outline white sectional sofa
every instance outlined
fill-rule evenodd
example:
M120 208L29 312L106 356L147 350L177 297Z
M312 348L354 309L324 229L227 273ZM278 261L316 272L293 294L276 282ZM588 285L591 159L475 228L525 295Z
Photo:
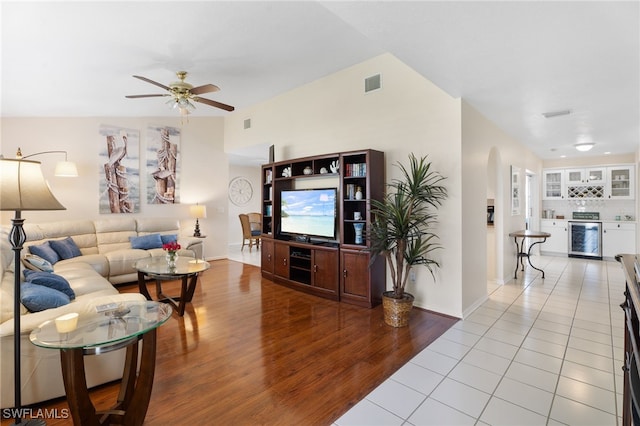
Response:
M97 305L130 300L145 300L143 295L136 293L119 293L114 284L137 281L137 273L133 265L137 260L152 256L165 256L161 247L147 250L132 249L129 237L135 237L158 233L165 235L176 234L182 247L179 255L202 258L202 240L181 235L178 221L171 219L130 219L126 218L90 221L68 221L39 224L25 223L24 227L27 238L22 255L29 254L29 246L42 243L47 240L71 237L83 255L56 262L53 266L54 273L63 277L68 281L76 296L69 304L38 312L30 312L21 304L21 360L22 404L28 405L65 395L58 351L34 346L29 339L30 332L45 321L54 319L67 313L76 312L82 315L94 312ZM0 408L14 407L13 378L14 355L13 350L14 322L13 302L14 298L14 268L13 253L8 242L9 227L3 227L0 245ZM97 356L85 356L87 385L91 387L121 378L125 354L124 349ZM24 265L21 264L20 278L24 282Z
M29 252L29 246L39 245L48 240L61 240L67 237L71 237L82 253L82 256L62 260L55 265L79 262L90 264L97 272L106 278L113 284L137 281L137 272L133 266L136 261L150 257L165 256L164 250L160 247L145 250L132 248L130 239L151 234L176 235L182 249L178 252L179 256L195 257L201 259L203 252L203 240L181 233L179 221L175 219L154 218L150 219L119 218L117 219L104 219L92 221L63 221L40 224L31 224L25 221L24 228L27 236L27 240L24 245L23 255Z

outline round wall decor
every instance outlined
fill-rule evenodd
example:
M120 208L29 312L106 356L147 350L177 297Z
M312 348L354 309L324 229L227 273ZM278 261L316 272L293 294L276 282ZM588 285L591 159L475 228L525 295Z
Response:
M231 180L229 184L229 198L232 203L237 206L241 206L247 204L251 199L253 194L253 190L250 182L247 178L243 177L236 177Z

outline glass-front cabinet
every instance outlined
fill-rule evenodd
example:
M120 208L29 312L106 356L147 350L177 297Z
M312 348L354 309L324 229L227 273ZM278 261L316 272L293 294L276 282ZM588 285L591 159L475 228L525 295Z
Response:
M635 199L634 173L635 169L633 165L622 165L620 166L613 166L607 167L607 181L608 179L606 199Z
M587 184L596 185L605 184L606 180L606 168L602 167L589 167L591 168L569 169L565 170L565 181L566 185L578 185Z
M543 174L543 200L560 200L564 198L564 170L545 170Z

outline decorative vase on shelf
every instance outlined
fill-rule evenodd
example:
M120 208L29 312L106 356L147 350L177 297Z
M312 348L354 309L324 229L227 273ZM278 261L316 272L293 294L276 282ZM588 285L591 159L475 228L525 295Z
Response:
M354 223L353 226L354 226L355 234L355 244L363 244L363 234L364 224L362 223Z
M358 200L362 200L363 196L363 195L361 187L358 186L356 189L355 195L355 199Z
M166 258L168 265L169 268L172 269L176 267L176 263L178 258L178 256L177 252L173 251L174 252L170 251L166 253Z

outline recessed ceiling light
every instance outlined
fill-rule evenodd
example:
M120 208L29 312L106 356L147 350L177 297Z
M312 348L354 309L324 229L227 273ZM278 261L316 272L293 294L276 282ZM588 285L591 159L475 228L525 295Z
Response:
M566 158L566 155L561 155L560 158Z
M591 150L594 146L596 144L592 143L577 143L579 144L575 144L574 146L578 151L585 152Z
M542 113L542 115L546 118L552 118L561 116L568 115L571 113L571 110L567 109L568 110L563 110L548 112Z
M610 155L612 153L608 151L603 153L606 155Z

